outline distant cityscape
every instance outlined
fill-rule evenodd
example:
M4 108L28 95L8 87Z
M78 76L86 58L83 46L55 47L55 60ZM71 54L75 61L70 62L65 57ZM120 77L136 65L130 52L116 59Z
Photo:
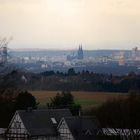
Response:
M68 51L64 50L21 50L23 51L15 50L11 50L9 51L7 47L8 41L6 45L5 43L1 48L0 59L1 65L2 67L10 64L14 64L15 67L23 68L29 71L39 73L37 72L50 71L50 70L57 71L66 72L69 68L73 68L77 71L81 71L86 70L93 72L100 73L105 73L122 74L126 74L132 71L137 72L135 73L140 73L140 52L137 47L132 48L132 50L84 50L82 44L77 47L77 50Z

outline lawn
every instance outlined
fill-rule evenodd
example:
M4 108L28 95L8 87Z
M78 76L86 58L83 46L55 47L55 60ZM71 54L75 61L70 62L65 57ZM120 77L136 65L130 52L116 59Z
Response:
M73 96L74 96L75 102L81 105L83 109L87 109L88 108L100 106L101 104L108 100L121 98L126 98L128 95L125 93L116 93L100 92L89 92L79 91L75 91L77 92L72 92ZM58 92L59 91L29 91L33 94L32 95L36 97L37 101L37 102L41 103L39 105L39 107L45 107L46 105L50 100L50 98L54 97Z

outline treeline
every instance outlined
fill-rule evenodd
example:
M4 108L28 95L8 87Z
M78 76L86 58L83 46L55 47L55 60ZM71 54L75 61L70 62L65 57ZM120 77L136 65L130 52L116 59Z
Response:
M78 72L76 73L73 68L69 69L67 73L57 72L51 71L47 71L43 73L41 73L41 76L43 76L43 82L45 82L41 85L42 87L40 88L47 90L63 90L67 89L73 91L81 91L79 90L86 91L96 91L115 92L127 92L134 87L139 87L140 83L140 75L136 75L136 74L132 72L127 75L121 76L109 74L99 74L87 71Z
M18 71L14 71L0 78L0 88L11 85L14 83L17 87L21 89L32 90L57 90L61 91L65 90L76 91L94 91L113 92L127 92L131 89L135 87L140 88L140 75L138 75L132 72L127 75L122 76L109 74L99 74L87 71L77 72L72 68L70 69L69 69L67 73L63 73L58 71L57 72L51 71L47 71L39 74L31 73L26 72L26 73Z

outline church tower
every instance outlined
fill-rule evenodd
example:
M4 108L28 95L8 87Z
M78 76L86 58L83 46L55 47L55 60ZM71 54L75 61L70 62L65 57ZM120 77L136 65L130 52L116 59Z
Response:
M79 59L83 59L84 57L82 46L83 45L79 45L79 47L77 57Z

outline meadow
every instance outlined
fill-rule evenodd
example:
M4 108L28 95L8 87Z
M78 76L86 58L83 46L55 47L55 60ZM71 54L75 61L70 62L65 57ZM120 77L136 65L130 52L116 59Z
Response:
M81 105L83 109L88 109L92 107L96 107L100 106L100 105L108 100L118 99L119 98L124 99L122 98L127 98L128 94L124 93L117 93L101 92L92 92L78 91L75 91L71 92L74 97L74 99L76 103ZM39 101L39 107L42 108L46 106L46 105L50 100L50 98L55 97L58 92L61 93L60 91L30 91L32 94L37 100L38 103Z

